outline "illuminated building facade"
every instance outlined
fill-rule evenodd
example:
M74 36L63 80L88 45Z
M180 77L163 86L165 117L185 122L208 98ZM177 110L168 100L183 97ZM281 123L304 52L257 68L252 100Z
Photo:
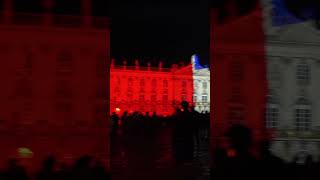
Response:
M1 60L0 73L1 90L0 115L1 122L0 129L2 145L0 163L6 162L6 158L11 157L21 158L18 149L28 151L33 157L20 159L36 168L46 155L53 154L59 159L68 162L84 154L90 154L99 158L108 166L109 144L107 116L109 107L108 102L108 83L110 47L109 26L108 19L101 17L93 17L90 13L90 0L77 1L83 6L81 15L60 15L51 13L51 8L55 7L55 0L42 0L44 13L35 14L14 12L14 4L12 0L4 0L3 8L0 14L0 56Z
M175 64L170 68L163 68L161 61L157 67L152 67L149 62L147 67L143 67L139 66L139 63L136 59L135 66L126 66L126 62L125 60L123 66L115 66L112 62L111 69L111 77L110 84L111 90L110 94L111 102L110 112L115 111L116 107L120 109L122 113L126 111L130 112L139 111L144 113L149 112L155 112L161 115L169 115L175 112L175 108L184 100L190 103L190 105L196 105L196 110L201 111L209 111L210 103L210 90L209 86L210 82L210 76L208 68L204 68L200 70L195 70L193 63L186 66L179 67ZM201 87L198 89L194 89L194 83Z
M211 144L213 148L223 141L224 132L234 121L245 124L253 130L255 139L273 137L271 150L278 156L289 162L295 161L298 156L303 160L308 154L316 161L320 160L319 111L318 85L317 80L319 72L319 34L313 22L309 21L278 26L272 24L273 19L270 15L274 14L270 0L263 0L263 8L220 26L215 23L216 14L212 10L211 34L211 64L215 68L211 75L213 80L212 89L215 93L212 97L212 112L211 120L212 140ZM290 21L290 17L277 17L283 23L286 19Z

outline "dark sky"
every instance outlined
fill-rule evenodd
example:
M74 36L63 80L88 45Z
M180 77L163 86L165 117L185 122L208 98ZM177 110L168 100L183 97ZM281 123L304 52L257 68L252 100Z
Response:
M145 62L150 61L155 64L160 60L164 61L164 64L168 66L173 62L177 62L181 61L189 62L191 55L195 53L199 55L202 62L208 63L209 31L209 2L206 0L189 0L184 1L180 0L142 0L138 1L120 0L116 0L112 3L111 14L112 21L111 30L112 28L111 37L112 55L121 62L123 58L127 58L129 61L138 58Z
M197 53L203 62L208 62L209 36L209 0L93 0L94 15L103 16L107 16L111 18L111 38L112 56L121 61L124 57L130 61L136 58L141 59L146 62L150 60L156 64L161 58L167 66L173 62L178 62L182 60L189 62L192 54ZM65 14L76 15L81 13L81 0L55 0L56 7L52 10L58 14ZM41 13L44 11L42 5L43 0L14 0L15 7L16 11L23 12L36 12Z

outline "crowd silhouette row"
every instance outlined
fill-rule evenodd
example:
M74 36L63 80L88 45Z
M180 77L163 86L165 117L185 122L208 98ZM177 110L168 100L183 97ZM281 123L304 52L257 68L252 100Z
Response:
M233 124L225 135L228 145L215 148L211 154L212 158L211 171L211 177L213 180L220 179L257 179L268 180L273 179L310 180L320 179L320 162L315 162L310 155L303 156L303 162L300 162L301 157L297 157L294 162L290 163L285 162L280 158L272 154L270 150L271 143L269 139L261 139L255 153L252 153L253 139L251 130L245 126L240 124ZM209 129L210 113L199 113L194 111L194 107L189 107L188 102L183 102L174 115L170 116L160 116L155 113L151 115L148 113L135 112L131 114L124 112L121 116L114 112L111 117L112 123L112 136L116 136L120 134L132 136L133 135L152 136L152 133L163 127L169 127L172 131L172 144L175 161L177 166L192 162L194 158L195 147L199 146L202 142L209 143ZM40 180L87 180L91 179L102 180L111 179L110 175L106 170L101 161L93 159L90 155L85 155L74 162L72 166L64 164L57 165L57 159L53 156L49 156L43 161L42 168L33 176L28 176L24 167L20 165L16 159L10 159L8 163L8 167L0 172L0 179L9 180L27 180L31 179Z
M104 165L101 161L93 159L90 155L85 155L76 160L72 166L69 166L65 163L59 164L58 166L57 160L53 155L49 155L42 163L42 167L34 174L27 172L26 168L20 164L18 160L13 158L8 160L7 168L0 172L0 180L106 180L110 179L110 175L107 171Z

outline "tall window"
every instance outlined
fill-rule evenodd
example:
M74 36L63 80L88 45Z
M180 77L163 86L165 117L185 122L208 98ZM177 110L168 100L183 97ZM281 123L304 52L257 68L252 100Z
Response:
M243 106L241 106L231 105L228 109L227 120L228 118L229 125L235 124L238 123L242 123L244 120L244 110Z
M203 85L203 89L207 89L207 82L203 82L202 87Z
M206 103L207 101L208 103L208 96L206 95L202 95L202 102Z
M64 51L62 52L58 55L57 64L57 73L59 74L70 73L72 69L72 62L73 58L71 53L68 51Z
M152 85L152 92L155 92L157 87L157 81L158 80L154 79L152 81L151 87Z
M310 78L310 69L308 65L304 62L303 62L299 64L298 63L296 75L297 76L297 80L298 84L307 84L309 82Z
M163 95L163 102L166 103L168 102L168 95Z
M163 80L163 86L164 88L168 88L168 80Z
M139 97L139 101L143 102L145 98L144 94L140 94Z
M279 110L278 106L273 104L274 105L268 105L266 115L266 127L269 128L277 128L278 124L279 114Z
M241 81L243 78L243 64L240 64L242 63L238 61L234 61L231 65L230 70L231 68L231 80L236 81Z
M296 130L301 132L308 131L311 129L311 115L312 117L311 110L311 104L309 100L303 96L302 96L297 100L296 104L295 115L296 122L295 120Z
M96 69L97 77L104 78L107 76L108 69L107 68L107 56L103 55L99 55L101 56L98 56L97 60Z
M140 88L144 88L145 84L145 80L143 79L141 79L140 82Z
M307 107L303 108L299 107L301 108L297 108L295 112L296 120L296 130L300 132L309 131L311 126L311 110L308 108Z
M276 128L278 127L279 117L279 104L278 106L279 101L278 97L275 91L271 89L269 89L269 93L270 93L267 97L267 105L266 114L265 120L266 118L265 126L266 124L266 128Z
M133 81L131 77L129 77L128 80L128 91L132 91L133 85Z
M152 102L156 102L157 98L156 94L152 94L151 96L151 100Z

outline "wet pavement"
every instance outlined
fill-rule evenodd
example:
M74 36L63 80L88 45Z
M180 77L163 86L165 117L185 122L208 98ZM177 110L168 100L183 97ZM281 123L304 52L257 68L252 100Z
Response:
M114 129L111 138L111 169L112 179L117 180L132 179L147 180L151 179L158 180L162 179L170 180L172 179L177 180L181 179L186 180L209 180L209 146L207 138L202 138L198 148L195 148L194 157L193 161L179 166L176 165L172 147L172 129L170 125L165 125L155 128L143 128L127 131L122 128Z

